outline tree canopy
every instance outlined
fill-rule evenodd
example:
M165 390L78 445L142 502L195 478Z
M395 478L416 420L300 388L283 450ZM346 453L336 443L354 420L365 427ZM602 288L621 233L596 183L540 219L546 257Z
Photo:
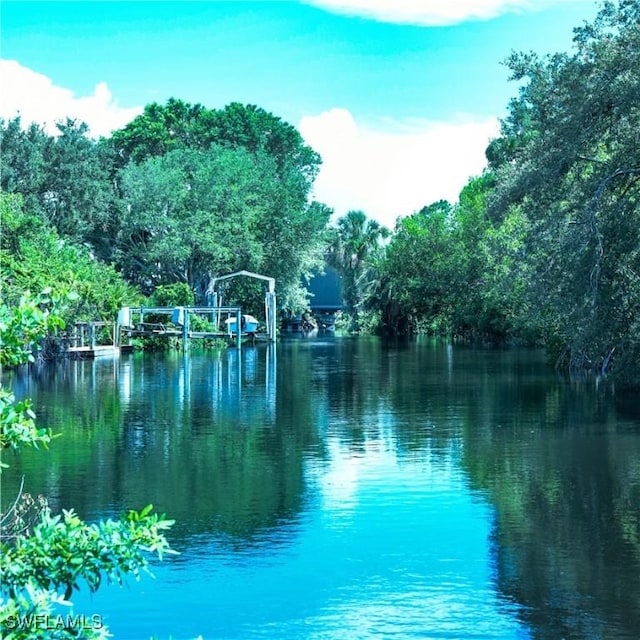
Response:
M481 177L471 179L455 204L433 203L398 223L381 265L375 293L368 302L380 310L384 328L397 332L421 329L483 339L524 340L543 343L560 367L604 373L612 368L620 378L639 379L640 323L640 144L640 1L605 2L595 21L576 29L573 52L541 57L530 53L512 53L506 63L520 87L502 123L501 135L487 146L488 169Z
M165 106L155 103L146 106L143 113L123 128L113 133L108 142L114 149L120 166L126 165L130 160L139 163L153 156L160 156L179 148L190 148L206 150L213 144L233 149L242 148L252 153L262 152L274 159L279 173L292 169L300 172L309 186L316 177L321 161L320 156L305 144L300 134L295 128L278 117L255 105L245 105L234 102L221 109L208 109L199 104L193 105L172 97Z
M202 302L211 277L243 269L262 272L277 279L280 305L293 309L305 308L308 296L302 278L321 264L325 241L324 232L332 210L310 199L310 191L320 164L320 156L305 144L296 128L257 106L233 103L218 111L171 98L165 105L151 104L129 124L99 142L89 138L86 125L69 120L58 125L58 135L49 137L37 124L24 129L19 118L0 123L3 151L2 191L21 195L31 227L53 226L61 242L87 246L95 257L112 265L128 281L150 295L156 287L185 282ZM20 243L14 233L5 244L5 264L16 269ZM263 306L254 291L237 290L238 303Z
M63 293L73 292L76 296L59 311L65 321L82 321L99 319L112 320L120 307L141 302L142 296L137 289L124 281L114 267L97 260L85 246L68 237L63 237L48 222L37 215L26 211L20 194L0 193L0 218L2 222L2 233L0 237L0 275L2 282L2 296L7 304L17 305L25 291L37 292L52 288Z
M575 29L575 52L542 58L529 54L513 54L508 61L514 79L523 82L518 98L513 99L500 136L487 150L497 184L490 201L489 214L494 219L503 219L518 210L523 214L529 227L524 248L529 272L527 298L530 308L537 308L542 334L562 346L571 366L595 365L605 369L613 352L637 353L638 311L640 300L640 160L638 156L640 121L640 3L636 0L623 0L617 4L606 2L594 23Z
M346 312L353 322L352 329L358 330L358 317L363 305L366 290L374 283L377 277L375 271L376 263L382 252L381 242L389 236L389 231L375 220L369 219L363 211L353 210L337 220L335 226L330 229L328 240L327 263L335 269L341 277L342 285L342 294Z

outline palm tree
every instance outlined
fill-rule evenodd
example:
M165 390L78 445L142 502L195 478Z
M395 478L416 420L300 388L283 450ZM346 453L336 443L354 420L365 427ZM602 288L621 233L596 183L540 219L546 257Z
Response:
M350 315L354 329L358 328L358 314L363 298L364 289L374 276L372 272L372 267L381 250L381 242L390 235L389 230L374 220L368 219L365 213L361 211L350 211L338 220L336 225L331 231L327 259L329 264L337 270L342 280L342 293L346 311Z

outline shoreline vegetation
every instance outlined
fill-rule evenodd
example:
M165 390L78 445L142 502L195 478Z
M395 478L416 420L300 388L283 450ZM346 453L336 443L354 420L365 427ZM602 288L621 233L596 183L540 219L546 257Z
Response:
M257 106L234 103L217 110L171 98L166 104L149 103L138 117L106 138L90 139L86 125L69 119L59 123L55 137L19 118L0 122L3 168L0 192L2 297L7 305L16 305L25 291L38 292L52 288L62 296L77 293L61 313L69 326L73 321L114 320L119 308L148 302L181 305L204 302L212 277L244 269L276 278L281 311L297 315L309 310L309 276L330 266L340 275L344 308L341 326L345 331L400 336L427 333L473 343L543 345L558 370L611 376L622 386L640 386L640 159L637 154L640 125L640 0L605 2L594 22L575 29L573 52L542 57L513 52L505 62L519 88L502 121L500 135L489 143L485 173L469 179L455 204L441 200L397 221L394 230L387 230L358 210L331 222L332 205L311 200L312 187L322 162L294 127ZM225 300L253 310L262 308L262 292L258 283L238 282L226 284Z

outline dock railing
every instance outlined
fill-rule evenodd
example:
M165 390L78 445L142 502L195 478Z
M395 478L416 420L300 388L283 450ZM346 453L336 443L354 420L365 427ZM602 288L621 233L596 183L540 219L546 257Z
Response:
M170 335L181 336L183 343L183 349L188 349L188 338L193 337L203 338L208 337L222 337L229 334L218 330L209 332L194 332L190 331L191 318L192 314L209 315L217 330L222 313L236 318L236 344L240 348L242 335L241 320L241 308L236 306L202 306L154 307L142 307L124 307L119 311L115 331L115 345L122 346L122 334L126 333L130 337L151 335L155 336ZM177 330L168 328L164 323L153 322L151 323L145 322L145 317L158 315L165 315L169 317L167 323L182 328Z
M97 345L97 328L108 326L112 328L111 334L112 338L111 345L116 346L116 338L113 322L97 321L88 321L86 322L75 322L73 332L67 339L72 342L74 347L89 348L94 350Z

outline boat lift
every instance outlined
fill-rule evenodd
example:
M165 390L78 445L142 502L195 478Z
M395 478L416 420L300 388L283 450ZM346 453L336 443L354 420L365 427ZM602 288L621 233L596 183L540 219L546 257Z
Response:
M215 288L218 282L239 276L244 276L254 278L268 282L268 288L265 294L265 321L268 339L271 341L276 341L276 307L275 278L270 277L243 270L226 275L213 278L211 278L206 292L209 299L210 307L214 308L219 306L221 297Z
M276 306L275 279L243 270L227 275L211 278L206 294L208 299L208 306L204 307L187 306L169 307L124 307L119 311L114 334L114 346L122 348L122 332L130 336L182 337L183 349L187 348L189 338L211 338L235 335L237 347L240 347L242 334L242 312L239 306L221 306L221 296L215 289L216 283L238 276L247 276L265 281L269 284L265 297L265 312L267 337L270 342L276 341ZM221 315L225 314L231 318L235 318L235 330L226 332L212 331L197 332L190 329L190 314L210 315L215 327L219 327ZM168 327L163 323L144 323L144 314L165 315L171 317L171 323ZM139 320L134 323L134 314Z

